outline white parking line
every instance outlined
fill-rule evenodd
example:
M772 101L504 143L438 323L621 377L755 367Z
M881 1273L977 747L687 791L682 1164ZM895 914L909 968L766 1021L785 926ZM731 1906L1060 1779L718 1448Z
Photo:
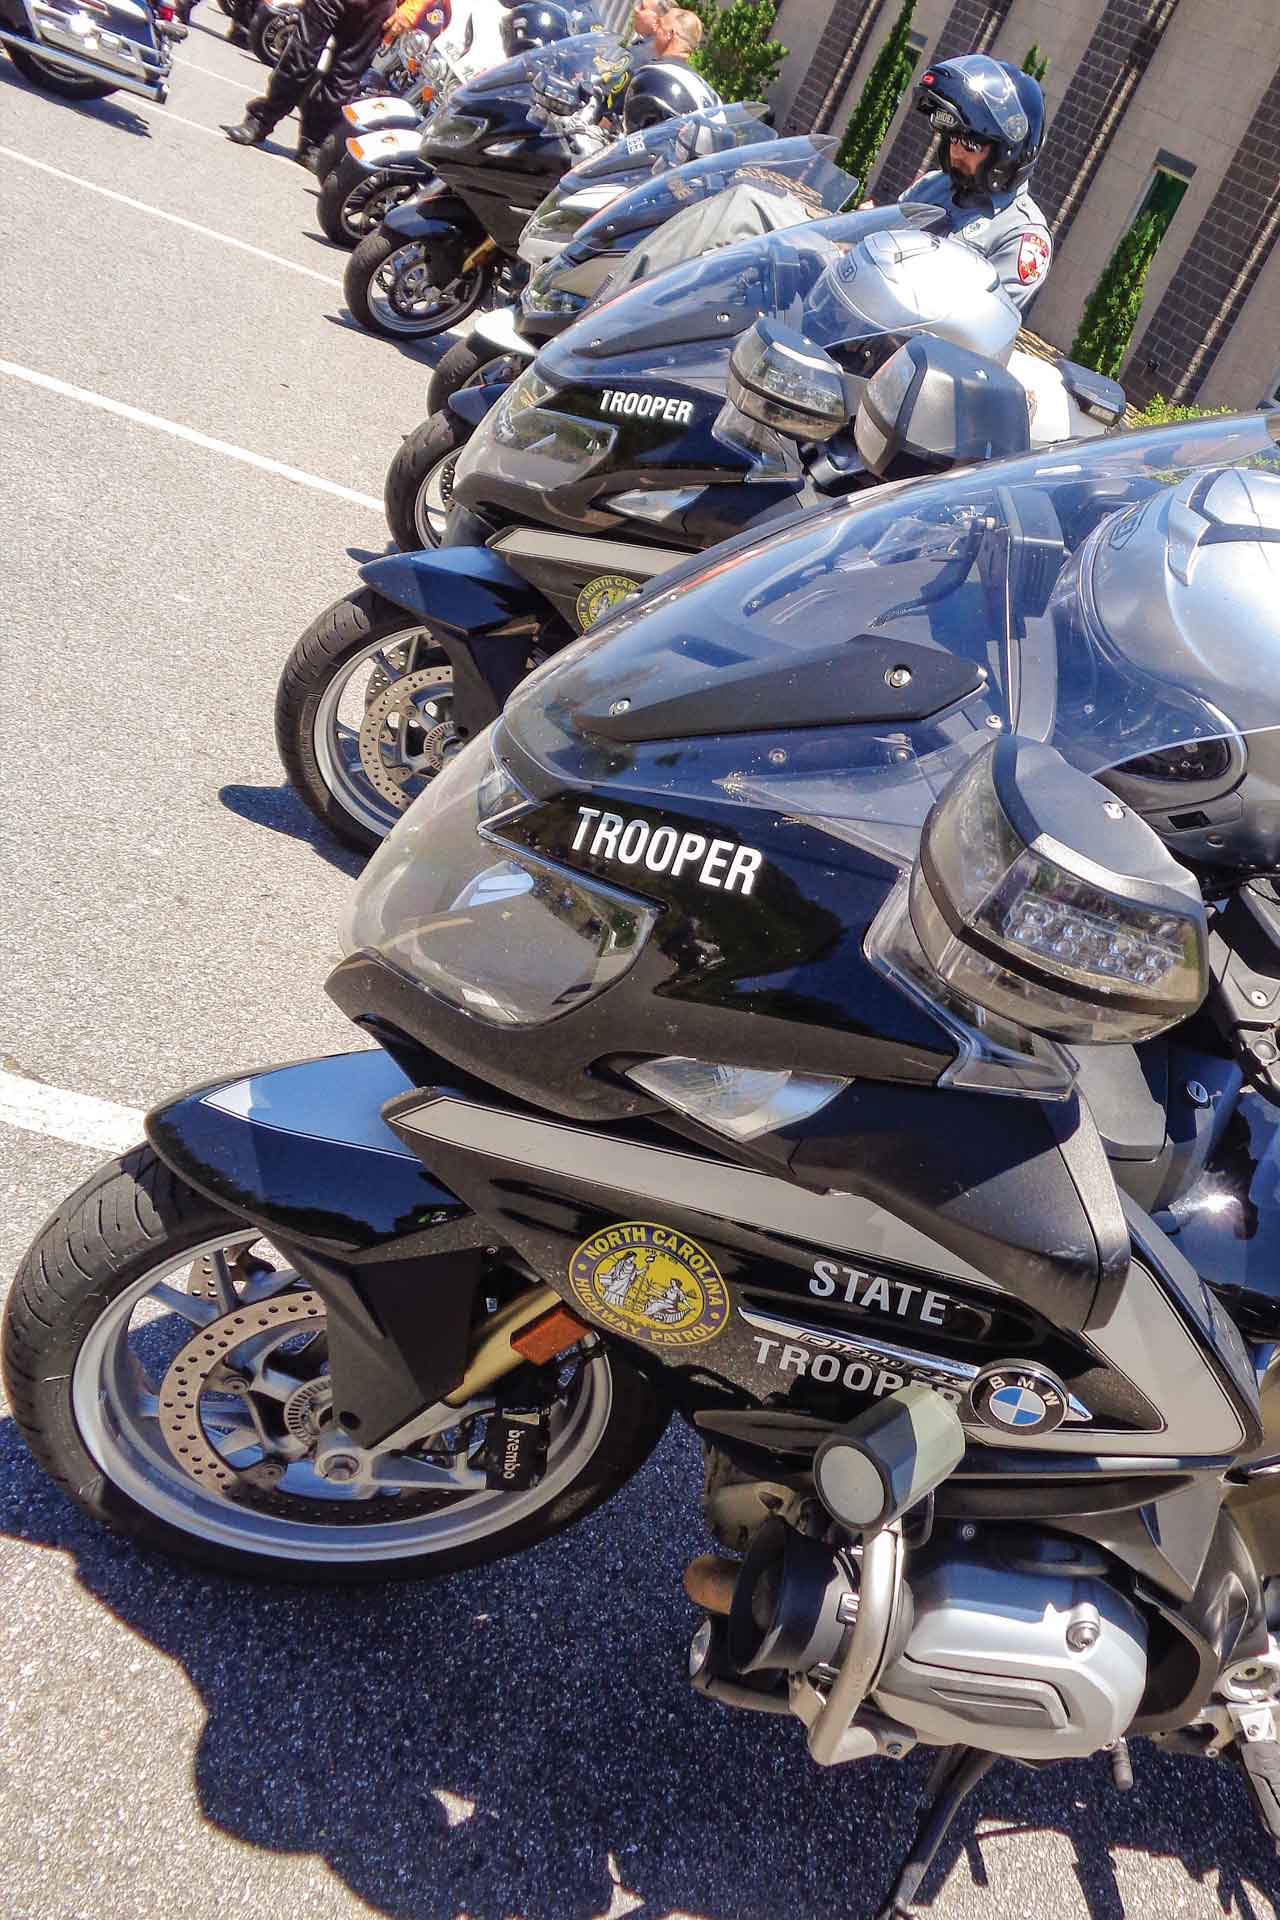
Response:
M77 401L301 485L382 514L384 504L378 499L238 446L204 434L196 430L133 406L6 360L0 360L0 374Z
M247 93L254 94L264 91L266 82L252 86L231 76L225 75L214 69L210 69L187 59L184 59L177 63L180 71L192 71L216 78Z
M219 242L317 281L330 288L341 288L342 282L313 269L161 208L101 186L16 150L0 145L0 156L68 182L113 201Z
M143 1139L141 1111L93 1096L68 1092L0 1069L0 1121L21 1130L107 1153L122 1153Z

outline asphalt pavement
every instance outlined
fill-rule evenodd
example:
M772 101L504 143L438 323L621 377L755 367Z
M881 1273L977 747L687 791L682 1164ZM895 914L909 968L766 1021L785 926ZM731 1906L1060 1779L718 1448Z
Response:
M356 862L329 842L283 785L270 730L275 681L293 639L387 540L377 501L396 438L421 419L431 350L378 341L352 327L340 302L344 257L318 234L312 180L288 160L292 122L268 152L234 149L218 131L262 84L264 69L225 42L225 19L203 0L165 110L121 96L82 108L34 93L0 54L0 520L4 805L0 812L0 1072L138 1109L212 1074L353 1044L321 989ZM680 1593L680 1568L706 1545L697 1515L697 1448L673 1429L645 1471L603 1512L533 1555L443 1582L360 1592L293 1592L198 1577L101 1534L41 1478L7 1416L0 1421L0 1920L355 1920L593 1920L692 1914L719 1920L855 1920L879 1905L924 1785L924 1758L822 1773L808 1761L799 1727L725 1712L694 1697L683 1674L693 1614ZM942 1851L921 1908L943 1920L1275 1917L1280 1871L1231 1773L1138 1747L1136 1792L1118 1797L1102 1761L1036 1774L1005 1764L988 1777ZM95 1149L0 1121L0 1287L47 1213L101 1158Z

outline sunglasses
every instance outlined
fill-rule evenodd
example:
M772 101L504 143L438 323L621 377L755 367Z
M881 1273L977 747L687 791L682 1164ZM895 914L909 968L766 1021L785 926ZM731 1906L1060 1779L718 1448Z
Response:
M950 136L952 146L957 147L971 154L979 154L985 151L990 143L980 137L970 134L954 134Z

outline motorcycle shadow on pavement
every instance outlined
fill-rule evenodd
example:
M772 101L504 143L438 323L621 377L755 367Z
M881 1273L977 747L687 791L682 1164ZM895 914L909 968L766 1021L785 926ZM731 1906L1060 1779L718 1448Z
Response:
M93 120L136 136L151 138L151 128L146 120L115 97L100 100L78 101L53 95L29 83L0 49L0 82L47 104L53 109Z
M440 1581L350 1590L268 1588L200 1576L104 1535L72 1508L33 1465L12 1421L0 1421L0 1530L71 1557L81 1586L124 1626L183 1667L207 1714L191 1768L201 1816L238 1841L273 1852L317 1855L373 1912L393 1920L484 1920L696 1915L716 1920L849 1920L876 1912L911 1834L928 1756L823 1773L809 1763L798 1726L723 1710L691 1693L682 1658L696 1618L679 1588L682 1565L707 1546L690 1492L701 1481L695 1442L673 1429L645 1471L601 1512L529 1555ZM924 1889L923 1911L1000 1919L1031 1905L1060 1919L1124 1920L1115 1861L1124 1850L1172 1857L1201 1894L1156 1869L1167 1899L1128 1862L1129 1913L1181 1910L1266 1920L1280 1876L1240 1787L1224 1768L1157 1756L1138 1743L1136 1792L1117 1797L1101 1759L1038 1775L1005 1764L984 1781L956 1824ZM182 1795L186 1745L159 1725L149 1752ZM1067 1897L1062 1846L1036 1840L1046 1829L1067 1839L1080 1896ZM127 1667L132 1652L123 1641L112 1657Z
M218 799L229 812L273 832L306 843L321 858L353 878L359 875L366 863L360 854L343 846L302 804L286 782L277 786L225 785L218 790Z

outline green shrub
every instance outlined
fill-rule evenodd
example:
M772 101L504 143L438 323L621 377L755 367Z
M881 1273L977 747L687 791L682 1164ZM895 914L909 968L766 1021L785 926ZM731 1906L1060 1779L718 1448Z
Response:
M1231 412L1229 408L1203 408L1193 405L1181 405L1167 401L1163 395L1155 394L1146 407L1138 412L1131 424L1136 428L1157 427Z
M704 36L690 63L726 101L760 100L775 81L788 48L769 37L776 18L775 0L733 0L722 8L716 0L684 0L703 22Z
M868 178L903 93L913 74L916 56L908 44L908 33L918 0L903 0L900 13L877 57L847 127L837 155L837 163L857 180L848 204L856 205L864 195Z
M1069 357L1111 378L1118 378L1141 307L1146 274L1168 224L1153 211L1139 216L1118 242L1089 298Z

